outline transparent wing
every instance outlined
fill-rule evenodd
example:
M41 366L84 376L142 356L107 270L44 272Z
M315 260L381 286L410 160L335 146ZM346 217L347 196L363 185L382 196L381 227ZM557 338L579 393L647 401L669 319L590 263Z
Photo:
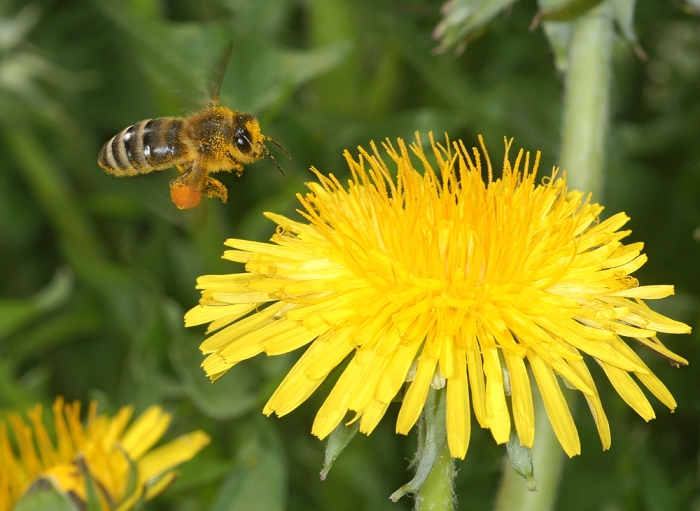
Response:
M233 47L233 41L231 41L222 54L218 67L212 81L213 85L210 102L212 106L217 106L222 85L229 62L231 58Z

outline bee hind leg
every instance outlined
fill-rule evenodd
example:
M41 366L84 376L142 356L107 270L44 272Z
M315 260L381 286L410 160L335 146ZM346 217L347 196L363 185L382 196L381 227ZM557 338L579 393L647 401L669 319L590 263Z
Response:
M195 207L200 203L201 197L201 192L196 183L192 183L192 177L197 175L193 172L197 166L193 164L188 166L175 165L181 174L170 182L170 193L173 203L180 209L189 209Z
M184 180L188 178L194 167L194 165L186 166L179 165L175 165L175 166L180 174L179 176L169 182L171 188L175 187L181 184Z
M225 185L218 180L210 177L205 177L203 185L202 192L206 194L209 198L213 198L217 197L221 199L223 203L227 203L228 194Z

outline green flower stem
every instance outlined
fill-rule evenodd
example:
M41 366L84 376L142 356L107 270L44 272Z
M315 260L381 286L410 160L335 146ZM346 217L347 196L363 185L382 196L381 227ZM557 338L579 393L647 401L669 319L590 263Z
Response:
M539 392L535 389L533 396L535 412L536 435L532 450L534 474L537 484L537 491L529 491L525 481L511 466L509 460L505 457L503 476L493 511L547 511L553 509L561 473L562 464L565 456L552 428Z
M609 115L609 105L613 32L613 23L610 2L604 2L597 7L591 10L575 22L569 51L569 68L567 73L564 100L561 158L561 168L566 171L569 188L592 193L594 202L602 202L604 153Z
M601 202L604 182L603 172L605 141L609 116L609 105L613 32L613 22L609 2L604 2L578 19L574 24L569 51L569 68L567 73L564 101L561 158L560 167L567 172L567 180L569 188L593 193L593 201ZM535 392L536 437L532 450L534 473L537 482L537 492L530 492L521 476L516 473L507 460L494 511L548 511L554 507L564 454L555 436L538 392Z
M415 496L415 511L454 511L453 487L454 475L454 468L447 441L445 441L442 449L428 477Z

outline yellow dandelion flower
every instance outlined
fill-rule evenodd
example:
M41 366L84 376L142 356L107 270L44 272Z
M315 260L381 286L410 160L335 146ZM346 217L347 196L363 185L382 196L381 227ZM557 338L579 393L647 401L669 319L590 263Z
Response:
M471 409L481 427L489 428L498 443L508 442L512 418L521 443L531 447L535 435L531 381L533 375L556 435L568 456L580 453L579 437L558 379L583 393L589 404L605 449L610 445L610 429L594 382L582 355L587 354L601 366L619 395L647 421L655 412L630 372L669 409L677 406L669 391L622 338L630 338L676 365L688 364L661 344L656 332L689 333L691 328L652 311L643 301L673 295L673 286L642 286L630 275L647 261L640 243L622 244L631 231L619 229L629 220L622 212L600 222L602 208L578 191L567 191L565 179L555 171L536 185L539 151L530 170L530 154L521 150L511 164L507 142L502 177L496 181L482 141L489 181L483 181L480 154L475 147L471 155L461 142L444 147L430 139L439 174L429 161L419 142L409 147L424 169L422 174L415 169L406 146L400 139L396 150L388 141L384 148L399 170L395 181L373 143L371 154L361 148L358 160L344 153L353 175L345 189L335 177L316 173L320 183L309 183L310 193L300 199L308 224L270 213L265 215L279 225L269 244L229 238L223 258L245 264L246 273L200 277L201 302L184 316L187 326L211 322L201 349L207 357L201 366L213 381L234 365L260 353L278 355L311 344L264 407L264 414L286 415L308 398L336 366L350 359L317 415L311 432L323 439L352 411L364 434L374 429L405 382L411 381L403 397L395 431L406 434L418 419L430 386L446 385L448 442L452 457L464 458L469 443ZM509 377L509 397L504 386L504 371Z
M32 425L27 425L19 415L13 413L8 419L19 453L13 448L6 424L0 422L0 511L9 511L39 477L50 478L56 487L82 502L86 502L87 495L86 482L81 469L81 463L95 482L102 509L124 511L131 509L141 500L149 500L165 489L177 475L173 468L190 459L209 442L209 437L200 430L184 435L166 445L151 449L165 432L172 417L157 406L151 406L129 426L134 407L124 407L113 417L97 414L97 402L91 402L86 426L80 422L80 402L67 403L59 396L53 405L54 427L56 442L52 441L42 419L42 407L39 403L27 413Z

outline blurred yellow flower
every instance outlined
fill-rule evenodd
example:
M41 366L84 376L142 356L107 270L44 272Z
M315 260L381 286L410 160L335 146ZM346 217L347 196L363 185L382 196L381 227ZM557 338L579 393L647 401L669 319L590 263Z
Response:
M344 153L353 175L346 190L335 177L316 173L320 183L309 183L310 193L300 198L308 224L270 213L265 214L279 225L269 244L229 238L223 258L244 263L247 273L200 277L201 302L184 316L188 326L210 322L208 333L219 330L201 344L204 371L213 381L239 362L259 354L278 355L311 344L266 404L263 413L285 415L305 401L334 368L351 358L316 416L312 432L323 439L353 410L365 434L374 429L406 381L412 382L403 396L396 431L406 435L420 415L430 386L446 385L448 442L452 457L464 458L470 437L470 407L482 427L489 428L498 444L509 440L512 413L521 444L531 447L535 432L530 378L533 374L555 432L568 456L580 453L578 434L557 377L585 394L605 449L610 445L610 431L597 389L581 354L589 355L601 366L619 395L647 421L655 412L630 373L671 410L677 405L667 389L621 337L628 337L678 366L688 362L666 349L656 337L657 332L689 333L691 328L652 311L643 301L673 295L673 286L642 286L630 275L646 262L641 243L621 244L630 231L619 230L629 219L622 212L600 222L602 208L577 191L567 191L565 177L554 172L537 185L538 152L531 170L530 154L521 150L511 164L508 141L501 179L493 180L491 164L482 142L489 180L483 182L480 152L475 147L471 155L461 142L444 147L430 139L439 173L435 171L419 142L409 147L424 169L423 175L415 169L406 146L401 139L396 150L388 141L384 148L399 170L396 181L373 143L371 154L361 148L358 160Z
M28 427L19 415L11 414L8 420L18 447L19 456L12 446L5 423L0 423L0 511L9 511L39 476L50 479L56 487L82 502L87 502L86 484L81 465L88 471L96 486L102 509L124 511L131 509L141 500L149 500L164 490L178 474L171 469L190 459L209 442L209 437L201 431L192 432L156 449L150 450L166 431L172 417L159 407L151 406L128 427L133 411L133 407L124 407L113 417L97 414L97 402L91 402L86 427L80 421L80 402L67 403L59 396L53 406L55 442L52 441L42 419L42 407L39 403L27 413L32 425Z

